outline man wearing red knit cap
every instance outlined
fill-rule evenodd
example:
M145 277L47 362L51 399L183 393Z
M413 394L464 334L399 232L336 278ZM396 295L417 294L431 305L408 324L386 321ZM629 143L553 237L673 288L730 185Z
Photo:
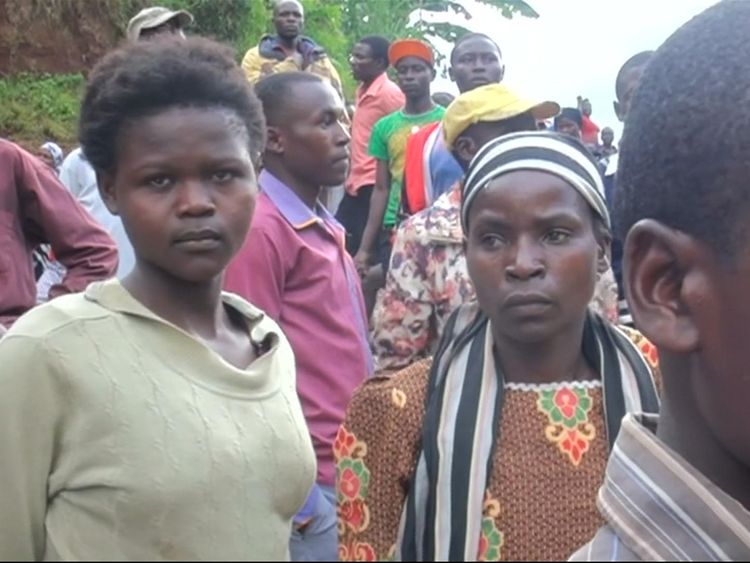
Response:
M377 160L376 182L372 196L369 216L362 238L360 249L355 258L360 275L364 275L372 264L381 263L385 272L390 257L391 237L398 223L398 211L400 207L407 138L424 125L441 120L445 110L432 102L430 86L435 77L433 52L430 46L421 41L412 38L393 42L389 50L389 61L396 71L398 84L406 99L404 108L383 118L374 125L369 145L369 154Z

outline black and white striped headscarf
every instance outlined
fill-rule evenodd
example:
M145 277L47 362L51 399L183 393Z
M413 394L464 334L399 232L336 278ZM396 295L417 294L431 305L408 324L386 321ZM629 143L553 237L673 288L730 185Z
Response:
M495 139L480 150L471 162L463 188L461 220L464 232L468 232L468 222L469 212L476 197L491 181L507 173L520 170L539 170L558 176L574 188L586 201L603 221L607 228L611 228L610 219L604 196L604 187L599 169L582 144L573 138L550 132L521 132L509 134Z

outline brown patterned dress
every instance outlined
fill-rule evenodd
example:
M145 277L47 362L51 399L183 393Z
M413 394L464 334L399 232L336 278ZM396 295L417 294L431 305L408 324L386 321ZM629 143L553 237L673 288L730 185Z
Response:
M595 506L596 494L603 480L608 454L601 381L578 381L535 386L507 384L499 432L500 442L493 465L485 502L478 560L565 560L590 539L603 522ZM347 561L380 560L393 558L402 510L419 453L427 382L431 362L428 358L392 376L371 379L356 392L334 445L338 475L339 559ZM657 365L656 349L639 334L633 332L633 338L653 367Z

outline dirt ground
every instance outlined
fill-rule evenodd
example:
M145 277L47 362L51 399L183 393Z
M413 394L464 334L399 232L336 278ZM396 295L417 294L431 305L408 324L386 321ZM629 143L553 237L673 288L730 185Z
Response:
M60 73L87 72L103 54L121 40L123 24L121 13L123 3L110 0L0 0L0 77L22 72L41 73Z

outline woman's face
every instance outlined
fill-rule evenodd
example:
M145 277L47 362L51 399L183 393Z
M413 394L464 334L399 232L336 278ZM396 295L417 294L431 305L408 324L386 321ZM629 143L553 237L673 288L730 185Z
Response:
M469 214L466 252L468 270L475 287L480 306L492 321L495 333L513 341L528 343L540 342L570 327L579 327L594 293L598 272L606 269L607 241L596 236L592 209L574 188L557 176L542 171L515 171L495 179L476 196Z
M100 189L109 209L120 216L134 248L139 264L173 279L195 283L203 283L216 280L243 243L253 214L257 189L255 175L249 152L247 132L239 117L229 110L206 108L171 108L159 113L137 119L121 132L118 140L116 169L113 175L103 175Z

